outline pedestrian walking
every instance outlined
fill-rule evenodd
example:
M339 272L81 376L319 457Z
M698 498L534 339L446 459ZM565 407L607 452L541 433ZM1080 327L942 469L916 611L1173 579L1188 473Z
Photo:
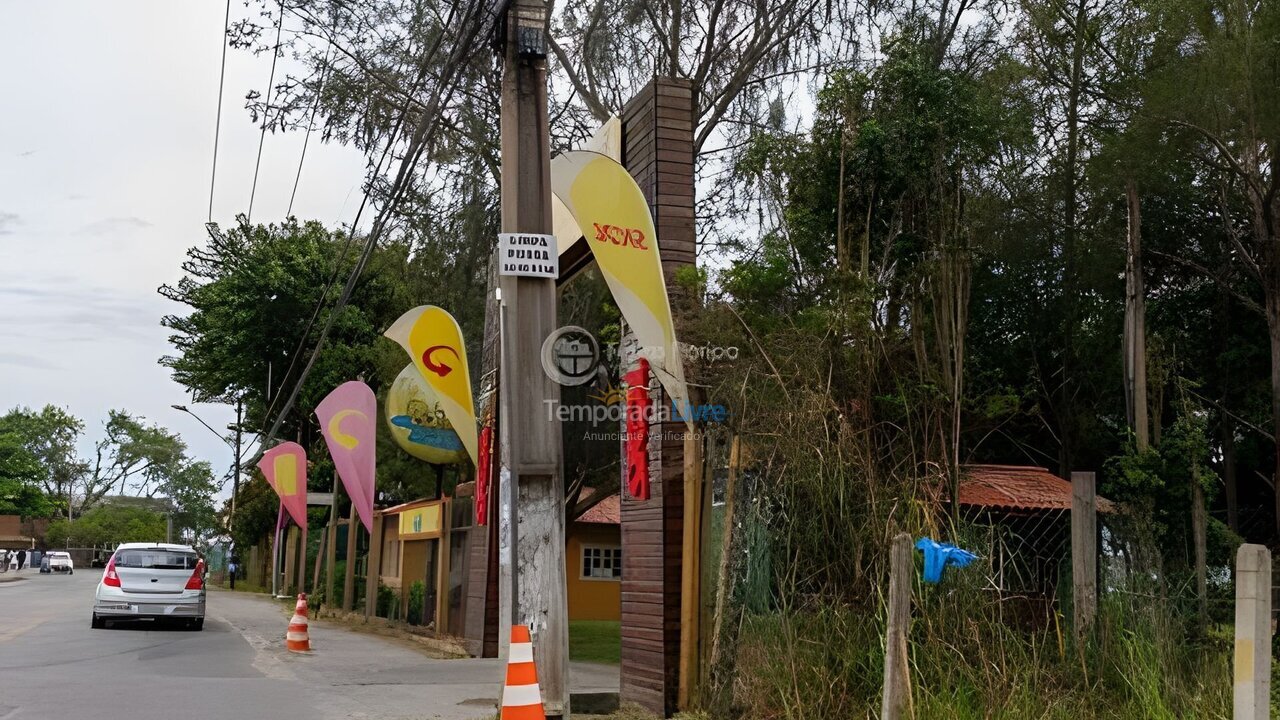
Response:
M236 577L238 569L237 559L233 556L231 560L228 564L228 570L230 586L230 590L235 590Z
M17 568L19 571L23 569L25 565L27 554L25 549L20 549L17 554Z

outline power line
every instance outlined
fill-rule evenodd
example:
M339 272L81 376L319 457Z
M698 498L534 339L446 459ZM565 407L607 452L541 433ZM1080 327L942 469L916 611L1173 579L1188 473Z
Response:
M319 108L321 96L329 69L329 62L333 48L333 43L331 38L326 54L320 79L316 91L316 95L306 132L298 166L286 214L286 218L292 215L292 210L300 180L301 174L307 151L310 136L313 132L315 120Z
M396 122L387 138L387 142L363 190L362 198L348 232L348 236L342 252L316 304L292 356L289 365L278 386L281 390L289 380L320 312L323 308L347 258L368 201L373 184L381 173L382 167L399 138L408 114L411 99L426 80L431 62L439 51L444 38L442 33L436 39L425 55L417 75L409 90ZM280 395L277 390L263 416L263 430L266 431L266 423L271 416ZM304 22L315 21L294 9ZM337 45L331 33L329 38L331 50ZM446 26L450 25L456 10L455 6Z
M348 302L356 282L369 260L390 215L398 204L409 182L410 175L439 125L439 110L451 99L460 75L460 67L474 49L473 42L480 31L484 13L476 13L477 5L468 9L468 17L464 19L466 34L456 45L453 53L446 62L441 84L423 109L420 120L404 156L387 200L376 217L359 259L334 307L331 311L306 365L295 383L285 404L281 409L263 440L263 448L274 439L284 419L292 407L322 348L335 321Z
M267 89L264 98L263 119L260 136L251 191L251 195L246 214L246 225L251 217L254 202L255 198L261 160L266 133L269 123L270 104L272 92L274 88L274 76L280 51L280 43L285 10L284 5L284 0L280 0L280 15L277 25L277 31Z
M208 221L212 223L212 216L218 151L220 132L220 125L224 92L227 49L228 45L227 36L229 32L229 20L231 4L231 0L227 0L226 5L224 23L224 31L222 35L222 51L218 98L215 125L215 131L209 202Z
M290 359L289 365L281 379L278 387L282 389L291 376L317 318L327 301L328 295L334 286L352 246L359 223L369 198L369 190L381 171L382 167L399 136L407 114L408 104L402 110L384 148L382 153L374 167L364 191L354 219L348 231L348 235L342 251L308 321L306 326ZM263 417L263 430L266 431L266 423L280 397L279 390L272 397L269 405ZM425 70L415 82L412 93L425 78Z

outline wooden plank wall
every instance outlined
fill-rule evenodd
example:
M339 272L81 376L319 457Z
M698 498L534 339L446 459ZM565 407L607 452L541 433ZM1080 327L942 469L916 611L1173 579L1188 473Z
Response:
M499 648L498 637L497 535L496 514L497 488L491 479L489 494L489 524L482 527L473 527L468 534L468 569L464 584L466 615L464 631L468 651L479 657L497 657ZM497 287L497 272L494 258L491 254L487 271L488 275L484 331L481 346L481 366L479 410L482 419L497 400L497 375L499 344L498 305L492 289ZM496 439L498 435L496 425L492 436Z
M683 524L683 422L668 422L651 427L649 444L651 499L640 503L623 491L621 526L623 553L621 654L621 701L634 702L654 712L670 716L676 709L679 661ZM695 263L693 126L694 116L690 83L659 77L630 101L624 111L624 164L646 196L654 216L661 256L669 291L673 293L676 270ZM623 338L623 363L634 365L636 345L633 335ZM669 398L658 388L652 396L653 403L670 405Z

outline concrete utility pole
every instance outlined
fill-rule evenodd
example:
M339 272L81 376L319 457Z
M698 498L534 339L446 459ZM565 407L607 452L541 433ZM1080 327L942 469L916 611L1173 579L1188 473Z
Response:
M500 464L499 495L501 647L505 657L512 622L530 626L545 711L550 718L569 716L567 602L564 551L564 521L561 434L559 424L548 417L546 401L559 402L559 388L543 371L540 361L542 343L556 327L557 298L554 278L499 276L502 341L500 368ZM546 71L547 33L547 0L511 0L502 31L503 73L501 95L501 231L549 235L552 231L549 132Z
M1235 646L1233 668L1233 720L1264 720L1270 716L1271 638L1271 553L1264 545L1242 544L1236 553L1236 567Z

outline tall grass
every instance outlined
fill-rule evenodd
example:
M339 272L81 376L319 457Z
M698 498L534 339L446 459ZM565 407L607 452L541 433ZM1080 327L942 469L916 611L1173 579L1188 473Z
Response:
M1077 643L1070 628L1069 610L1045 602L1045 614L1038 618L1003 607L1017 601L994 591L989 557L986 562L961 570L949 569L941 585L915 584L909 646L912 694L918 720L987 719L1065 719L1168 720L1230 718L1232 687L1230 626L1213 626L1206 634L1173 602L1143 588L1113 587L1102 597L1094 631ZM886 612L881 596L868 608L824 598L802 607L778 605L773 611L744 615L738 640L733 686L723 710L730 716L763 720L878 717L883 669L883 640Z
M997 532L979 523L954 527L945 510L951 467L947 392L921 366L917 338L867 331L870 302L853 297L846 310L816 310L783 319L767 314L700 312L700 324L681 328L693 341L745 348L741 361L693 380L708 384L710 396L730 405L744 451L729 545L723 548L729 569L721 628L701 705L715 716L748 720L841 720L879 717L884 656L885 598L890 540L898 531L948 540L978 551L982 561L961 571L948 570L942 585L914 587L909 661L915 717L919 720L991 719L1052 720L1216 719L1229 717L1232 687L1230 629L1196 626L1184 585L1163 580L1157 549L1125 555L1124 577L1106 576L1095 629L1078 642L1071 627L1069 545L1059 517L1051 547L1036 547L1036 563L1059 561L1058 571L1037 565L1037 579L1018 596L995 564ZM1129 549L1141 549L1136 528Z
M1231 710L1230 644L1225 634L1208 642L1186 643L1177 622L1158 606L1139 607L1119 600L1102 603L1097 636L1079 647L1070 639L1060 616L1052 626L1037 630L1020 629L992 619L988 602L967 587L953 590L934 589L935 598L918 598L910 639L911 685L918 720L1060 719L1172 720L1229 718ZM884 611L869 615L828 605L796 612L746 616L738 643L732 704L719 710L723 716L758 719L878 718L882 677Z

